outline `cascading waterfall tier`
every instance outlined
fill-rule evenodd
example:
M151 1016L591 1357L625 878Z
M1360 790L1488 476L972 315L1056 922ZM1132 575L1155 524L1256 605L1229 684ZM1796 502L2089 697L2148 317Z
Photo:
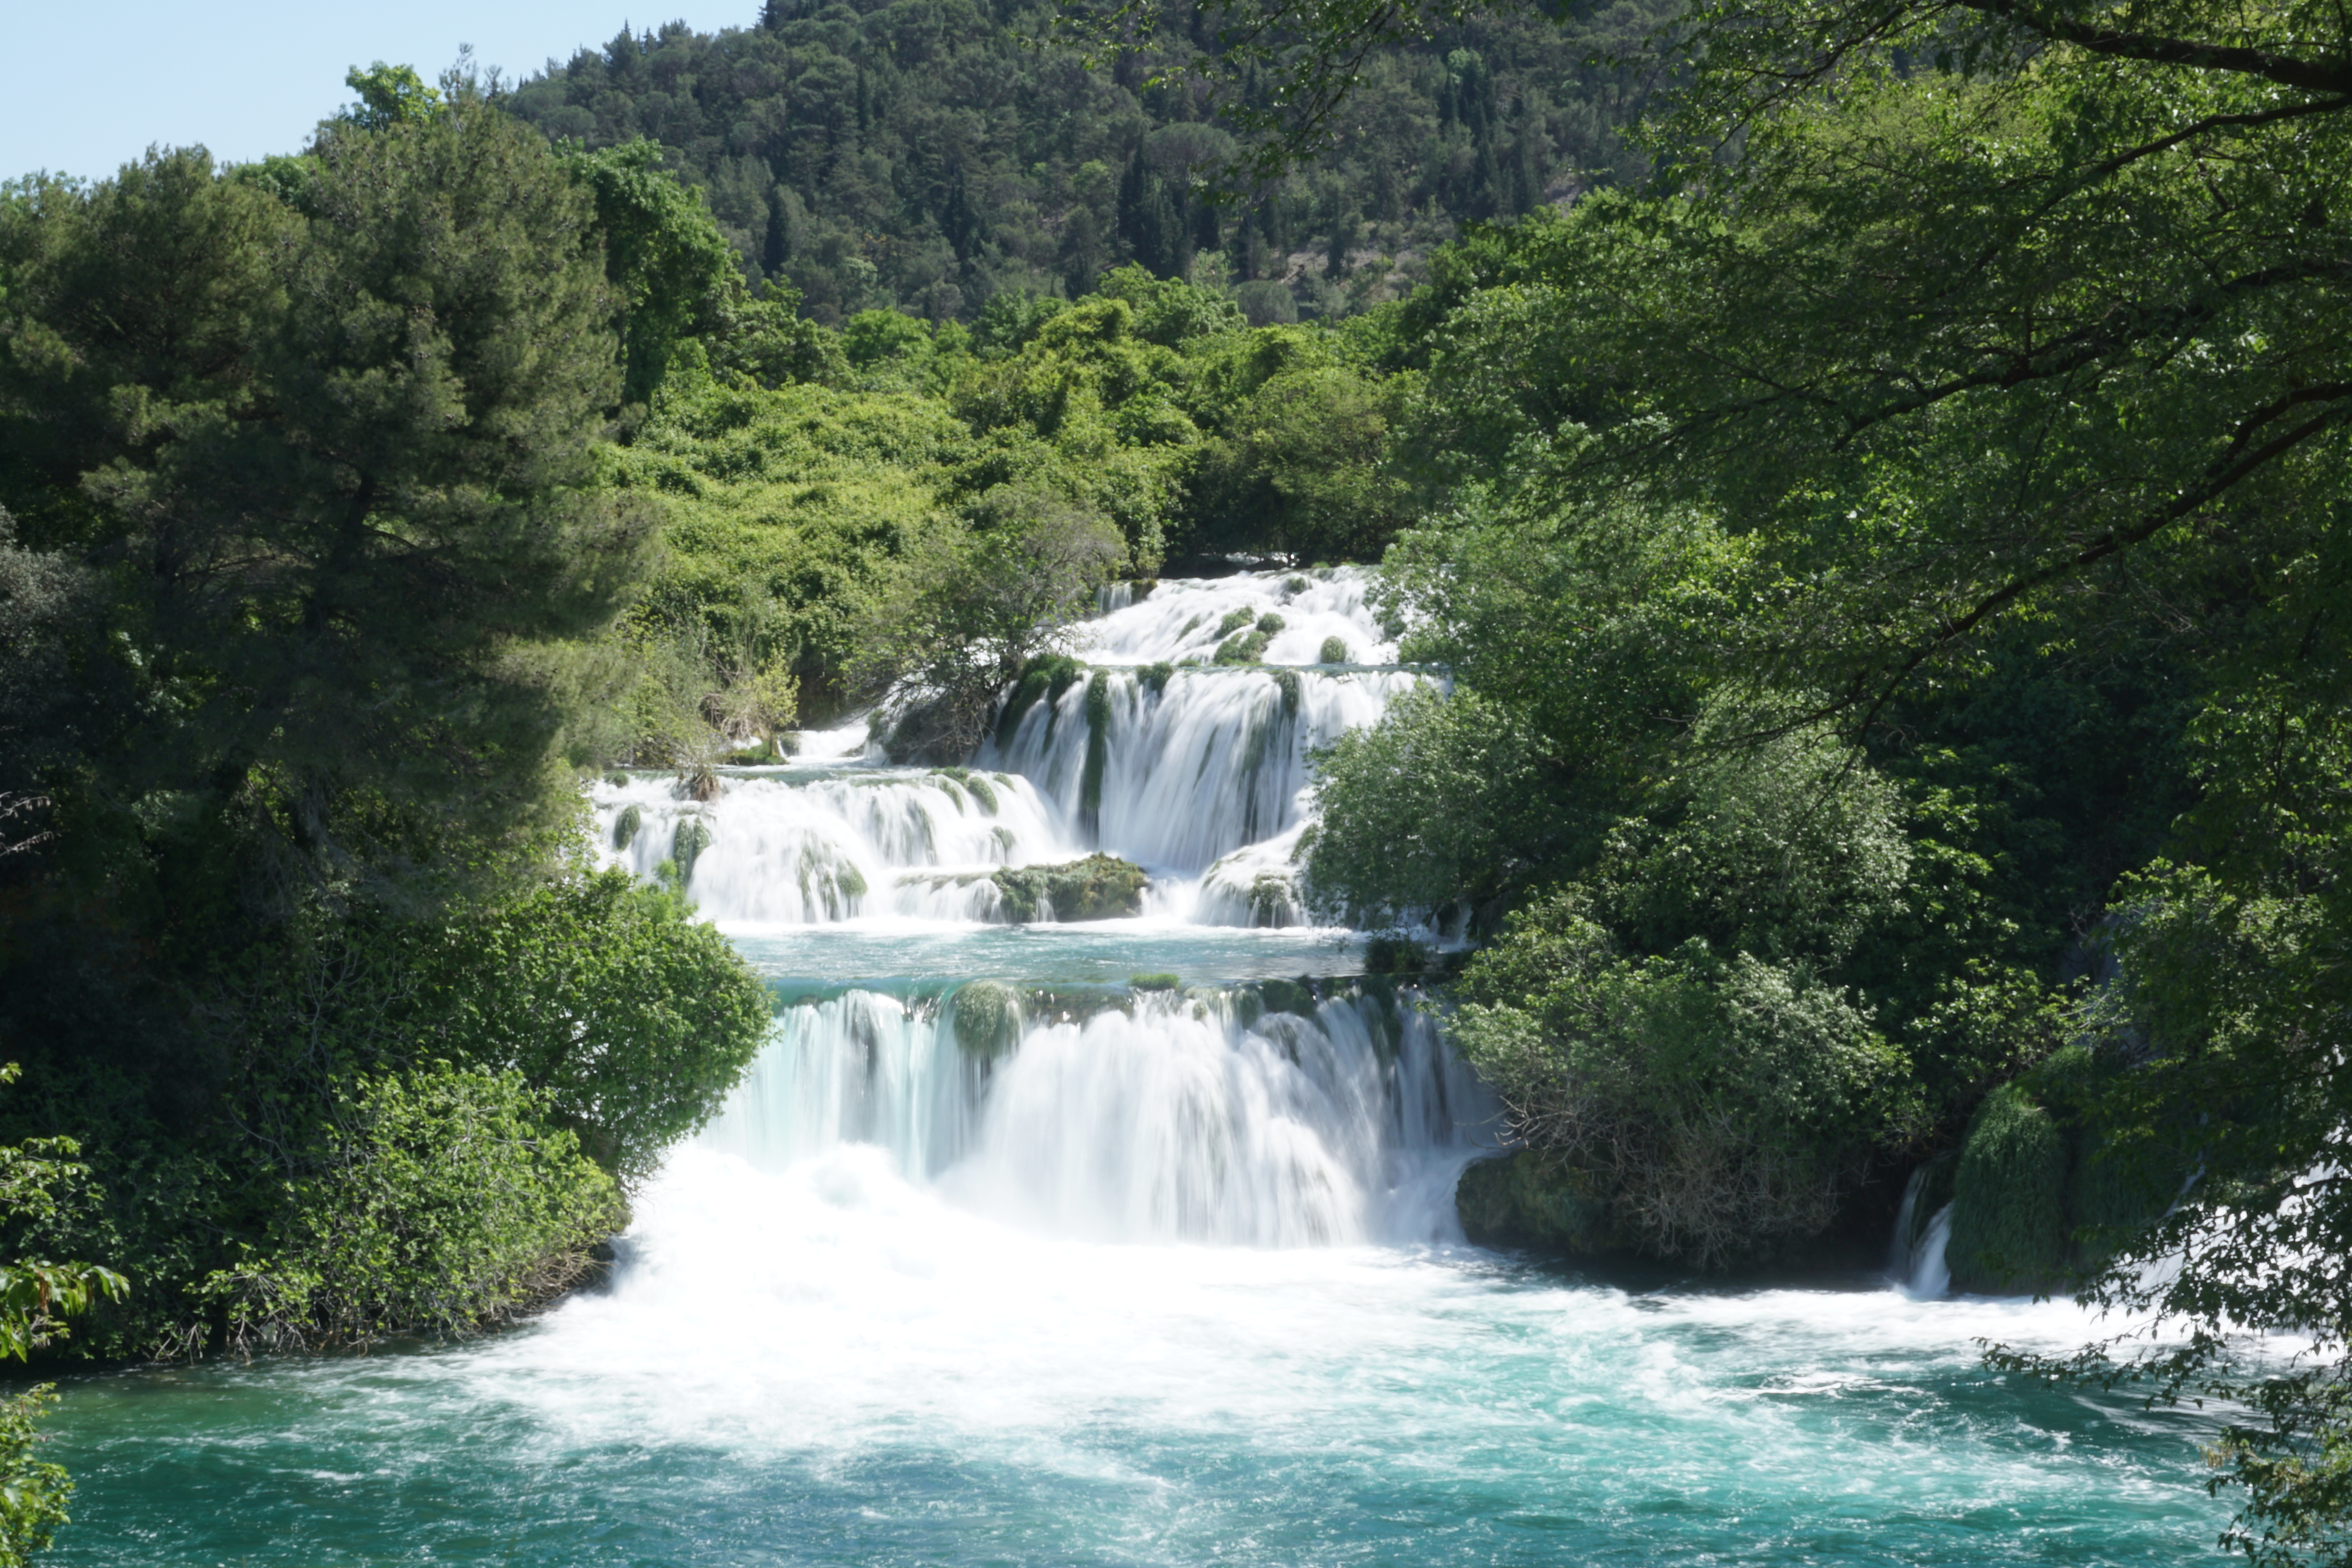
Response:
M1284 860L1303 818L1311 753L1348 730L1376 723L1395 697L1424 678L1406 671L1324 671L1240 667L1226 669L1178 668L1163 673L1104 671L1102 699L1094 698L1087 683L1072 685L1056 702L1039 701L1022 716L1014 733L982 748L982 764L1024 777L1057 804L1063 833L1160 871L1197 877L1223 857L1279 838ZM1098 778L1086 777L1097 721L1105 730ZM1079 819L1089 796L1097 800L1091 833L1083 830ZM1087 711L1098 701L1099 721ZM1220 904L1211 914L1236 913Z
M704 1142L778 1172L855 1142L882 1145L905 1176L931 1183L977 1210L1031 1229L1101 1242L1186 1241L1265 1246L1459 1239L1451 1197L1454 1179L1492 1128L1492 1098L1447 1053L1432 1020L1393 992L1347 987L1318 1002L1293 986L1278 988L1291 1010L1270 1010L1259 990L1240 988L1033 998L1009 1051L957 1034L957 994L901 998L859 989L784 1009L774 1038Z
M854 725L805 737L799 765L730 772L715 800L691 801L669 778L647 774L605 781L594 793L604 854L641 877L671 876L722 926L812 926L879 918L956 924L1010 920L994 873L1109 852L1150 873L1144 912L1159 918L1213 926L1297 926L1307 923L1291 859L1309 812L1312 754L1347 731L1375 723L1400 695L1433 676L1378 664L1396 652L1366 608L1367 575L1356 568L1160 581L1138 600L1136 585L1117 585L1076 643L1094 673L1029 707L984 745L972 770L882 767ZM1213 664L1238 626L1263 639L1259 664Z

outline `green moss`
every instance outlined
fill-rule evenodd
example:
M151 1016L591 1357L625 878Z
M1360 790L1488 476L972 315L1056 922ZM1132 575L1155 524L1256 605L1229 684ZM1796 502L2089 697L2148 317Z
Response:
M1244 608L1230 612L1220 622L1213 635L1219 639L1223 639L1234 633L1250 626L1255 619L1254 612Z
M1019 675L999 717L996 733L1000 746L1010 744L1029 709L1042 699L1051 706L1086 671L1079 662L1065 655L1052 654L1033 658Z
M1180 988L1181 977L1171 973L1139 974L1130 977L1130 988L1138 991L1171 991Z
M2053 1118L2016 1083L1995 1089L1972 1120L1955 1174L1952 1221L1948 1258L1955 1288L1972 1291L2044 1289L2060 1281L2065 1265L2069 1228L2066 1212L2067 1157L2065 1141Z
M712 834L707 823L698 816L679 819L674 830L670 860L675 868L677 883L681 887L690 882L696 862L712 841Z
M1632 1251L1632 1239L1618 1228L1605 1195L1594 1191L1586 1174L1525 1150L1502 1157L1479 1161L1465 1168L1457 1185L1455 1202L1466 1238L1480 1244L1530 1247L1581 1254L1607 1254Z
M1213 655L1213 663L1220 664L1246 664L1258 663L1269 640L1265 633L1252 631L1231 636L1218 647Z
M1335 635L1325 638L1318 652L1318 662L1327 664L1339 664L1349 663L1349 647L1342 638Z
M1173 674L1174 665L1166 662L1160 662L1142 668L1139 673L1139 678L1142 685L1155 695L1162 694Z
M982 980L968 983L955 992L950 1004L952 1029L959 1050L969 1056L990 1061L1011 1052L1018 1046L1021 1019L1018 996L1011 988L997 981Z
M964 790L952 779L941 776L935 776L932 780L933 786L948 796L961 815L966 814L966 802Z
M868 883L855 863L844 862L838 867L835 875L835 883L840 894L845 899L863 897L868 891Z
M1108 760L1108 740L1111 715L1108 672L1097 670L1089 680L1085 701L1085 711L1088 730L1088 742L1081 778L1080 819L1083 829L1092 832L1098 824L1103 780Z
M1285 669L1275 672L1274 678L1280 696L1283 714L1286 716L1296 716L1300 703L1302 685L1300 675L1294 670Z
M612 833L612 843L616 850L624 850L629 847L642 824L642 814L639 806L633 803L623 809L616 818Z
M1079 922L1132 915L1140 912L1141 893L1149 877L1134 863L1098 852L1076 862L1057 865L998 870L992 876L1003 895L1003 907L1009 920L1022 924L1048 916L1062 922Z
M1312 986L1307 982L1276 978L1261 981L1256 988L1265 1011L1291 1013L1302 1017L1313 1017L1318 1005Z
M1295 899L1295 889L1290 878L1281 873L1261 873L1253 880L1249 898L1252 925L1272 927L1279 924Z
M1255 621L1255 629L1258 633L1269 638L1284 630L1286 623L1283 616L1272 612L1266 612Z
M1284 586L1286 592L1292 595L1306 591L1309 585L1308 580L1303 577L1294 576L1286 580Z

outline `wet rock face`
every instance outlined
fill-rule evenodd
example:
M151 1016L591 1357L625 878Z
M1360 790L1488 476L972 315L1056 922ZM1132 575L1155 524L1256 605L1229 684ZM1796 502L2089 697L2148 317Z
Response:
M1587 1255L1621 1254L1632 1251L1631 1239L1617 1225L1607 1204L1590 1193L1579 1172L1525 1149L1511 1155L1478 1161L1465 1168L1456 1188L1456 1207L1467 1239L1482 1245L1521 1247Z
M1021 923L1047 918L1066 923L1131 916L1141 913L1141 893L1149 879L1140 866L1108 854L1098 853L1066 864L998 870L992 876L1002 894L1003 915L1011 922Z

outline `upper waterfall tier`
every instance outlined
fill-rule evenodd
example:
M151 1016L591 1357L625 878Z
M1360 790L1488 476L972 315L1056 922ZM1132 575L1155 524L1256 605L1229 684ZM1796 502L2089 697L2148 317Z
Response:
M1024 776L1056 803L1068 835L1158 871L1197 876L1219 858L1295 828L1306 806L1310 754L1348 730L1375 723L1396 696L1425 677L1399 670L1338 671L1179 668L1160 677L1140 671L1101 671L1099 698L1091 681L1072 684L1056 702L1040 701L1023 716L1013 734L982 747L982 765Z
M1290 859L1311 804L1310 756L1349 730L1375 723L1399 695L1432 676L1377 664L1395 653L1366 609L1367 573L1349 568L1170 581L1109 590L1105 611L1073 643L1095 667L1001 722L971 770L884 767L859 723L804 735L797 765L729 775L712 800L689 800L675 780L653 775L605 781L593 791L605 854L638 875L679 877L705 913L731 926L813 926L882 917L972 925L1010 919L996 871L1072 861L1099 850L1138 863L1150 875L1143 914L1167 923L1263 928L1307 924ZM1265 663L1211 663L1223 642L1244 634ZM1347 662L1310 663L1322 653L1343 652Z
M1144 664L1210 658L1226 639L1272 615L1282 621L1257 655L1266 664L1301 665L1327 663L1381 664L1395 662L1396 647L1366 605L1372 577L1366 567L1338 567L1290 571L1245 572L1213 579L1164 579L1148 586L1122 582L1104 590L1102 615L1089 622L1076 652L1089 663ZM1337 661L1324 659L1324 644L1336 637L1343 652Z
M600 786L594 794L609 852L638 876L652 879L667 864L686 883L706 915L733 924L812 925L879 914L950 922L996 919L1000 892L989 875L996 868L1066 859L1079 853L1059 825L1066 813L1026 781L1010 775L965 777L911 768L736 778L708 803L685 799L671 779L654 775Z

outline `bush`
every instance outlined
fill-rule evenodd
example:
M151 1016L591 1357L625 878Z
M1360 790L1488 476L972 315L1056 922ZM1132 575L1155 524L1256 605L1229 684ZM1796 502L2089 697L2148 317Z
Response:
M1319 663L1326 664L1340 664L1349 663L1349 648L1344 639L1335 635L1325 639L1319 648L1318 658Z
M695 919L683 901L614 871L567 880L443 929L426 966L438 1004L418 1021L432 1051L479 1071L520 1073L558 1124L575 1132L587 1152L627 1186L651 1174L666 1147L699 1129L716 1111L767 1037L772 1008L764 986L714 928Z
M2062 1280L2069 1249L2067 1142L2053 1116L2018 1083L1996 1088L1977 1113L1962 1147L1956 1176L1948 1259L1955 1288L1975 1291L2046 1289Z
M591 1267L591 1249L626 1225L627 1212L613 1179L583 1155L573 1135L542 1126L545 1107L515 1073L488 1074L438 1066L411 1076L363 1079L338 1096L333 1116L317 1129L305 1176L292 1184L261 1245L203 1281L198 1298L225 1315L229 1345L246 1351L310 1344L362 1344L387 1333L415 1330L453 1335L529 1311L571 1285Z
M1549 1157L1570 1165L1645 1252L1709 1269L1766 1258L1827 1228L1843 1197L1864 1178L1875 1151L1907 1135L1912 1111L1906 1061L1841 988L1820 981L1806 964L1770 965L1742 952L1724 959L1696 938L1667 956L1628 956L1591 915L1587 895L1570 888L1514 917L1507 936L1465 967L1454 1031L1462 1056L1503 1095L1517 1133Z
M20 1568L50 1545L56 1527L68 1522L67 1506L74 1489L64 1468L37 1458L37 1421L57 1400L54 1385L43 1384L0 1401L0 1568Z

